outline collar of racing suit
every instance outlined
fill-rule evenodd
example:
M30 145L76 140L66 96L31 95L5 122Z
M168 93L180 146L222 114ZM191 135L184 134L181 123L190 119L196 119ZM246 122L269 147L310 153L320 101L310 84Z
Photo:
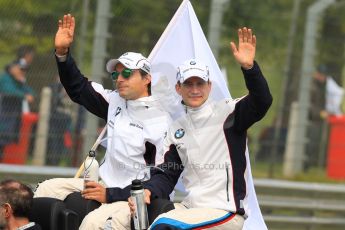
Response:
M185 105L184 104L185 108L186 114L190 124L194 129L202 128L203 127L206 122L207 124L208 119L210 119L214 111L213 108L213 103L212 99L208 98L201 106L197 107L196 108Z
M134 100L126 100L126 108L130 107L131 108L144 107L148 108L153 106L157 106L158 101L156 97L152 96L147 96L149 97L144 97Z

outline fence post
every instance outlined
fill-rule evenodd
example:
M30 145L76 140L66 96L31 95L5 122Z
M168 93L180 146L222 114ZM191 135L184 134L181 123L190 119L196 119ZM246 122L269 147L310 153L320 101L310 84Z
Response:
M295 176L296 172L301 172L303 168L303 164L305 155L303 154L296 154L295 147L297 145L302 145L306 143L306 141L307 140L298 138L298 137L294 134L299 132L301 127L299 123L298 122L299 117L298 116L299 105L298 102L294 102L291 104L291 108L289 124L289 130L286 143L286 147L284 157L283 171L283 175L289 177Z
M46 154L49 124L51 101L52 92L50 87L45 87L42 89L41 96L41 100L39 110L39 117L36 135L34 148L33 159L33 164L36 165L43 165L45 164Z
M307 18L305 26L305 31L301 72L299 87L298 104L296 112L297 121L296 128L289 126L288 132L288 136L293 136L297 140L294 146L288 146L288 141L286 144L286 149L290 149L291 154L294 154L296 159L304 160L301 162L295 162L300 166L294 167L295 171L291 171L291 176L295 175L301 172L304 161L306 159L305 154L307 136L308 116L310 104L310 92L311 78L314 68L314 58L317 51L316 47L316 43L318 32L318 25L322 15L325 11L330 6L336 2L335 0L318 0L309 7L307 13ZM293 121L289 123L295 125Z

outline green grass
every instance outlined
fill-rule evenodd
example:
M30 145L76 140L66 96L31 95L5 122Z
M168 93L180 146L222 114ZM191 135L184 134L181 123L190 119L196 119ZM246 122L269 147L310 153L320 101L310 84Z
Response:
M293 177L285 177L282 172L283 167L281 163L277 164L279 163L274 164L273 171L273 177L270 177L269 173L270 169L270 167L269 163L263 162L254 162L256 163L252 163L252 173L254 178L267 178L278 179L296 181L310 182L329 183L336 183L343 184L345 181L345 179L341 180L338 180L330 178L327 175L326 169L314 167L309 168L307 171L300 173Z

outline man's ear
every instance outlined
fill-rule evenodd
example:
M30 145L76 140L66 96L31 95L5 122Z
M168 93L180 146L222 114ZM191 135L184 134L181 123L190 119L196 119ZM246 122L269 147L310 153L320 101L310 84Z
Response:
M12 210L11 206L7 203L5 203L4 206L4 216L5 218L9 218L11 216Z
M144 79L146 80L147 84L147 85L151 83L152 78L150 74L147 74Z
M176 92L180 95L181 95L181 85L178 81L178 83L176 83L175 88Z
M150 83L152 79L151 74L148 74L147 73L146 78L149 82Z

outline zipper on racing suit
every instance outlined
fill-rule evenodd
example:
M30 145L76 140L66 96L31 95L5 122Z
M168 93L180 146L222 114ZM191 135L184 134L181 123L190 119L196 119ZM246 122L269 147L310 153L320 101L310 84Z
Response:
M229 203L229 167L228 163L225 164L226 170L226 190L227 200Z

